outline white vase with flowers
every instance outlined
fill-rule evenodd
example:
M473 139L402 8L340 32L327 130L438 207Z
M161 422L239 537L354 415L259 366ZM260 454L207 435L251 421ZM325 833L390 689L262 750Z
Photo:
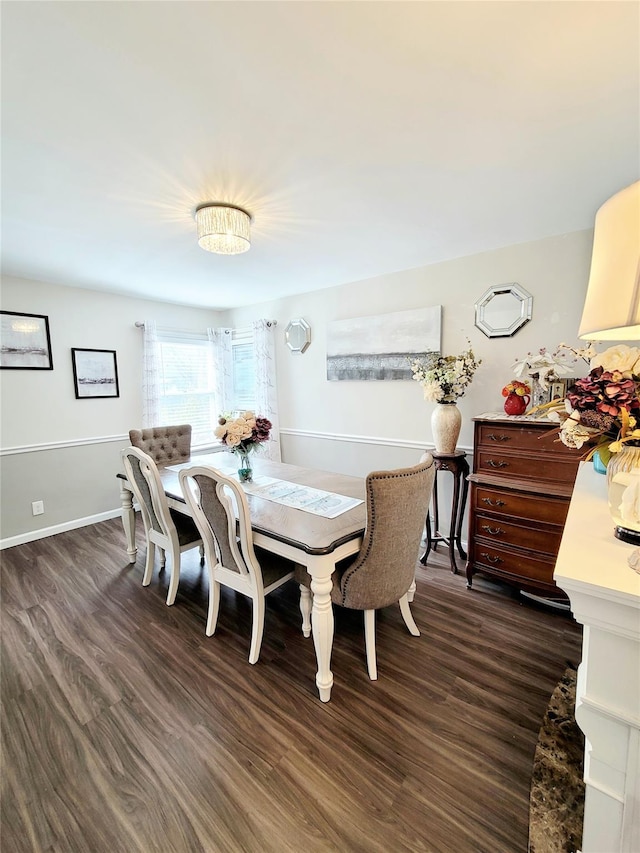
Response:
M429 353L422 358L410 361L414 379L420 383L426 400L437 404L432 414L431 421L432 434L436 452L449 455L455 452L462 422L461 414L457 406L457 400L463 396L481 362L474 356L470 343L468 349L459 355L445 356L435 353Z

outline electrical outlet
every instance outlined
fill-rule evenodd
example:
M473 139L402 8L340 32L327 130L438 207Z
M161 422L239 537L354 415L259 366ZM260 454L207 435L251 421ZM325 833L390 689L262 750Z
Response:
M33 516L44 514L44 503L41 499L40 501L36 501L32 502L32 512Z

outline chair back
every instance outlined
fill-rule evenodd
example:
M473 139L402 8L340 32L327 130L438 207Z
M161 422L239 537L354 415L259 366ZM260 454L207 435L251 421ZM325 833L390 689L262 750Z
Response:
M141 510L144 525L147 530L152 530L169 538L177 535L157 466L152 458L138 448L133 446L124 449L121 453L126 475Z
M131 445L144 451L157 465L164 466L186 461L190 458L191 450L192 427L189 423L180 425L153 427L140 430L133 429L129 431Z
M433 487L435 472L433 457L426 452L417 466L410 468L371 472L366 479L367 524L361 548L353 563L342 574L340 582L341 604L352 609L374 610L397 602L406 594L414 579L419 552Z
M238 483L218 470L209 466L194 466L179 471L179 479L183 493L204 544L206 558L210 566L218 564L222 569L237 573L253 586L261 589L263 584L262 575L253 546L250 513L245 493Z

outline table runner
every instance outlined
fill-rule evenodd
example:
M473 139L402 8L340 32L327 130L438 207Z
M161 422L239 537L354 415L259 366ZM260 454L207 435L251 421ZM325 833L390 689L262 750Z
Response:
M253 481L249 483L245 482L241 484L246 493L277 503L327 518L335 518L365 501L354 498L271 477L255 475ZM210 466L210 458L202 457L193 457L190 461L166 467L166 469L177 472L183 469L199 464ZM227 476L239 480L237 471L224 465L218 469Z
M282 480L262 476L258 476L250 483L241 483L247 494L252 494L261 498L328 518L334 518L363 503L362 499L353 498L338 494ZM233 474L236 479L238 474Z

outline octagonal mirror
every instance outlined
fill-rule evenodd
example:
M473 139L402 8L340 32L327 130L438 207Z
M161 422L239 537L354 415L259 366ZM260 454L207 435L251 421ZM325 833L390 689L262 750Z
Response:
M531 319L533 297L522 287L515 283L490 287L475 305L475 326L479 329L488 337L511 337Z
M302 317L289 322L285 329L285 341L290 350L295 353L304 353L309 346L311 341L311 330L309 325Z

